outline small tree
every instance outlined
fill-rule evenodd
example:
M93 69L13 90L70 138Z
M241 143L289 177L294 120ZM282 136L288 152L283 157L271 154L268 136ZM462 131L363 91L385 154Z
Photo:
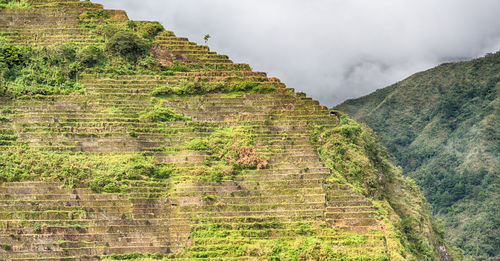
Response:
M89 45L80 51L77 56L79 62L84 66L89 68L104 63L104 62L106 58L105 54L102 49L94 45Z
M113 35L110 40L106 44L106 50L114 54L120 55L130 62L136 63L139 58L147 53L148 49L148 45L145 41L141 39L135 34L131 32L125 31L120 31Z
M208 42L211 37L209 34L206 34L204 37L205 44L208 44Z

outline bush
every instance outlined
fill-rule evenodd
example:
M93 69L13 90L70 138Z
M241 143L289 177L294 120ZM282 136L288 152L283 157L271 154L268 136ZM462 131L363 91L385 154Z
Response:
M109 14L107 10L96 10L94 11L88 11L84 13L86 18L91 19L107 19L109 18Z
M3 42L1 46L0 44L0 60L4 63L10 68L17 65L21 65L25 63L28 57L27 50L28 49L12 44L9 43L3 44Z
M136 34L126 31L121 31L114 34L111 38L106 44L106 50L114 54L119 55L126 59L127 61L136 63L139 58L143 56L147 53L149 49L149 45L143 40L139 38Z
M80 67L76 59L77 48L73 45L67 44L52 47L36 48L33 49L8 43L0 45L0 71L3 81L0 88L2 94L16 97L40 95L64 94L83 88L76 80Z
M153 176L151 177L158 179L168 179L175 171L175 169L171 167L164 165L159 165L157 166L156 166L153 172Z
M77 59L80 64L88 68L104 64L106 57L104 51L98 47L93 45L90 45L81 50L78 54Z
M141 121L158 122L165 122L184 121L189 119L189 117L186 117L176 112L175 109L166 107L159 106L155 106L152 110L148 111L144 111L140 113L139 117Z
M228 82L230 83L222 82L189 82L184 84L178 85L168 85L158 86L154 88L150 93L154 96L182 95L194 95L212 93L246 92L267 93L272 91L276 89L274 86L267 84L252 82L244 82Z
M198 139L194 139L188 144L188 148L192 150L201 151L205 151L209 149L210 147L208 143L205 140L197 138Z
M5 243L1 243L0 246L0 248L6 251L11 251L12 249L11 245Z
M156 37L160 32L164 31L164 29L162 25L158 23L148 23L144 25L143 32L143 37L147 39L152 39Z
M116 193L121 192L122 189L117 182L116 179L109 177L111 176L103 175L95 175L89 182L89 186L94 192L98 192Z
M0 0L0 9L9 8L29 8L30 6L27 2L26 0Z

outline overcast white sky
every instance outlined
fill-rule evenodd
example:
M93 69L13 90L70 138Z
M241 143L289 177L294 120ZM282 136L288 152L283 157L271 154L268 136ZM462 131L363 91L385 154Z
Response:
M427 69L446 61L461 60L479 56L500 50L500 0L209 0L94 0L107 8L127 10L130 19L160 21L167 30L172 30L178 35L203 44L203 36L208 33L213 37L208 43L212 50L229 55L234 62L249 63L255 71L265 71L271 76L278 77L290 87L304 92L328 106L333 106L349 98L359 97L403 79L416 72Z

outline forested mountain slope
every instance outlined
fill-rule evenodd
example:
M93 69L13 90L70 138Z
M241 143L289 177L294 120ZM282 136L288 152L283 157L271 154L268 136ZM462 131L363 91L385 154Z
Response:
M403 168L405 174L414 179L423 189L436 215L444 220L447 231L447 236L453 243L478 260L498 260L500 255L500 58L500 51L475 60L444 64L430 70L418 73L398 83L358 99L349 100L336 107L368 125L379 135L382 144L387 147L390 153Z

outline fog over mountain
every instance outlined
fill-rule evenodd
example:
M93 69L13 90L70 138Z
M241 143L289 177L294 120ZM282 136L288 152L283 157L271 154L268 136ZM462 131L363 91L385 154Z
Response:
M212 50L229 55L233 61L249 63L254 70L268 72L270 76L277 76L290 87L307 93L325 105L333 106L346 99L361 96L400 80L414 73L447 61L462 60L480 56L500 49L500 19L498 15L500 1L496 0L314 0L307 1L290 0L141 0L95 0L108 8L125 9L132 20L158 20L170 31L204 45L203 36L208 33L213 37L208 42Z

